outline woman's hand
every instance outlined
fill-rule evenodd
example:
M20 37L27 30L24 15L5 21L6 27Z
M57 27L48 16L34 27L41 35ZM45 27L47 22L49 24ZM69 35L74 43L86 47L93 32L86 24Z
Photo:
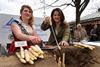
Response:
M48 16L44 18L44 22L47 24L51 25L52 23L51 22L51 18Z
M48 16L44 18L46 19L43 21L50 21L50 17Z
M61 41L59 44L59 45L64 46L68 46L69 45L68 42L64 41Z
M41 38L36 36L30 36L29 38L32 43L37 44L41 43Z

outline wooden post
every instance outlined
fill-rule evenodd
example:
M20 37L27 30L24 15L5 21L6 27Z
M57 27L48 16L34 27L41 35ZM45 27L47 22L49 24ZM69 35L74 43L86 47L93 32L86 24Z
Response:
M65 67L65 53L63 53L62 62L62 67Z

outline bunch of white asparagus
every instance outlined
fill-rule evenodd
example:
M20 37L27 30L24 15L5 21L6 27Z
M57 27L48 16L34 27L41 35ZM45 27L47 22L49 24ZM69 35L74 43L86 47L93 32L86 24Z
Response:
M35 46L31 46L29 49L25 49L25 51L23 47L20 47L20 52L16 52L16 55L22 63L25 63L34 64L34 60L37 60L37 58L44 58L44 53L38 45L33 45Z
M84 44L76 43L78 44L73 45L80 48L89 48L91 50L95 49L95 46Z

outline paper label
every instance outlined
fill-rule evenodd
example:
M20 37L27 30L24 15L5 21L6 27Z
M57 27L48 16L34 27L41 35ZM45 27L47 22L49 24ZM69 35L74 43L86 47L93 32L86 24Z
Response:
M15 47L18 47L27 46L27 41L16 41L15 43Z

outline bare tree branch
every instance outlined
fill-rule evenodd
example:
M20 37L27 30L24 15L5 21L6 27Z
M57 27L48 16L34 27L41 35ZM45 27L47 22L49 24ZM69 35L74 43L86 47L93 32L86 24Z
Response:
M76 3L75 0L73 0L71 1L75 4Z
M90 0L84 0L84 1L81 5L80 10L80 14L81 14L88 4Z
M49 5L52 5L59 1L60 0L55 0L54 2ZM43 3L45 2L41 1L39 2Z
M50 5L52 5L59 1L60 0L55 0L54 2L49 5L45 3L46 6L45 7L46 8L50 6L53 7ZM34 8L35 11L41 9L45 8L44 7L43 5L42 7L35 9ZM40 0L40 2L44 4L44 2Z
M47 6L56 7L61 7L67 5L68 6L72 4L68 4L64 3L65 4L57 5L52 6L54 5L50 5L46 4Z

